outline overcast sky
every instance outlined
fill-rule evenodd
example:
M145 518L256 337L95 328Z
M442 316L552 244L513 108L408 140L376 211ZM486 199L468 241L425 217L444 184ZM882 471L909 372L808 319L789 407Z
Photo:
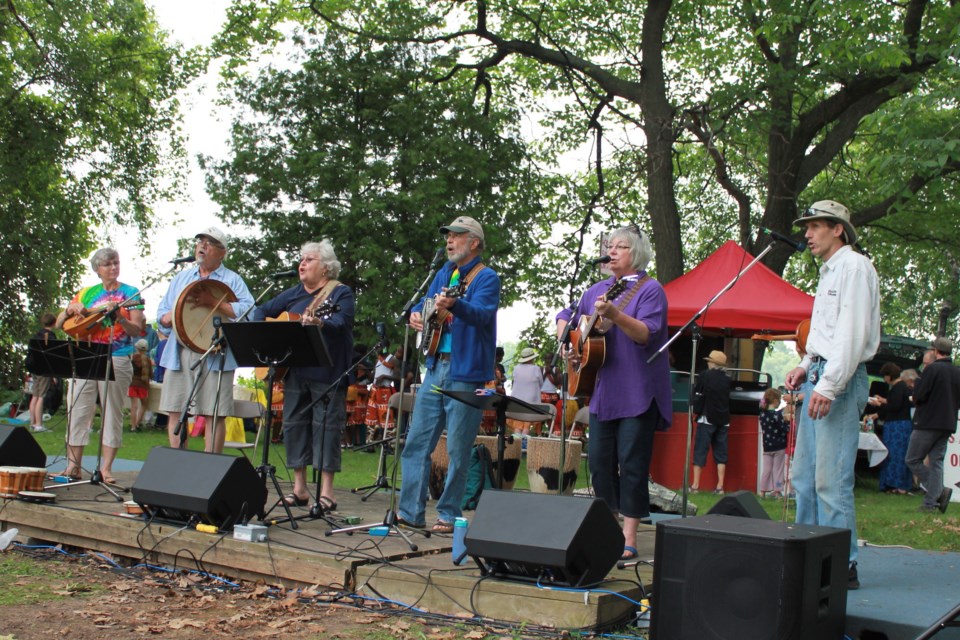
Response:
M217 79L215 69L193 83L181 97L189 165L188 186L183 201L160 203L157 208L157 227L151 238L150 254L138 256L134 250L137 238L131 230L109 230L100 244L111 242L121 250L122 269L121 280L147 289L143 293L148 321L155 322L157 304L167 289L169 261L176 257L177 240L191 237L199 231L212 225L220 226L230 233L231 229L217 218L219 209L206 194L203 182L204 178L196 159L199 154L226 157L230 115L213 104ZM207 44L221 27L229 1L225 0L146 0L153 6L159 23L177 40L189 47ZM498 312L498 343L516 341L519 334L533 319L532 307L525 303ZM89 271L82 284L87 285L97 283L97 277ZM253 290L258 283L248 282L255 297L261 292Z

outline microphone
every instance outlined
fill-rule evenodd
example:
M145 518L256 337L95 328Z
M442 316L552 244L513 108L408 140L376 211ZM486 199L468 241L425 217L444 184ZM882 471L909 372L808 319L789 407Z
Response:
M432 260L432 265L434 269L438 268L443 265L446 260L446 251L445 247L441 247L437 249L437 250Z
M613 259L608 255L590 261L589 264L593 266L610 263L609 262Z
M269 277L275 279L294 277L298 276L299 272L296 268L288 271L279 272L271 274Z
M386 332L386 327L385 323L381 322L377 322L375 325L375 329L378 336L380 346L385 348L388 343Z
M765 232L773 238L790 246L796 251L801 252L806 249L806 243L803 241L796 241L791 238L770 229L761 226L761 231Z
M172 264L177 265L185 263L191 263L196 261L196 257L193 255L189 255L175 259L169 262Z

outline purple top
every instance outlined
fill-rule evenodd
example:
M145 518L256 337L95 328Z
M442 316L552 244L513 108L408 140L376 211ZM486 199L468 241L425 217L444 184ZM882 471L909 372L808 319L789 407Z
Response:
M669 429L672 419L672 403L669 366L669 359L664 353L648 365L647 359L665 343L668 337L667 316L667 298L660 283L651 278L645 282L622 311L643 322L651 332L647 345L638 344L625 335L615 324L606 334L605 362L598 372L596 387L590 401L590 412L603 421L639 416L648 410L654 401L661 416L658 430ZM575 313L568 308L557 314L556 319L578 322L580 317L593 313L595 301L613 285L615 279L611 278L594 284L583 294Z

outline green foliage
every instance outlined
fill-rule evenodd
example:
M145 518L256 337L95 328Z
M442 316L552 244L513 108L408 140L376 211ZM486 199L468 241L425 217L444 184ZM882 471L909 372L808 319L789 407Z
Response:
M357 323L360 340L372 341L374 322L395 318L412 292L416 291L441 240L438 229L459 215L473 216L485 227L485 261L497 270L503 283L502 305L518 298L537 244L534 235L517 232L537 223L542 189L517 130L518 113L504 104L493 104L486 110L468 83L435 84L424 80L437 70L424 61L431 57L427 48L395 45L372 46L335 33L318 35L298 29L292 39L298 46L288 64L261 68L258 73L228 75L233 99L242 105L241 115L233 124L230 159L205 158L209 189L229 221L258 231L255 237L240 239L231 250L233 265L246 274L260 274L292 264L303 242L330 237L343 268L339 279L354 287L359 299Z
M105 0L81 0L66 3L8 2L0 13L0 40L5 44L0 66L0 103L4 115L0 122L0 222L5 230L0 278L7 284L0 295L0 378L9 385L18 375L23 343L39 326L35 319L70 295L85 265L81 260L96 244L96 227L106 222L137 226L145 231L150 228L152 204L176 190L181 152L175 93L200 70L201 56L168 44L148 8L138 0L116 3Z

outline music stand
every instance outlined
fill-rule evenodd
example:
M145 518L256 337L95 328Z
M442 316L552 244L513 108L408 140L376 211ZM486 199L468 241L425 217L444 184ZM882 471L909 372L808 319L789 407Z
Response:
M530 413L540 415L549 415L549 412L517 398L494 392L485 391L481 396L474 392L462 391L450 391L436 388L437 392L445 395L477 409L484 410L495 409L497 418L497 460L496 489L502 489L503 483L503 466L506 442L506 415L507 411L514 412Z
M115 374L112 367L110 344L89 342L84 343L67 340L43 340L34 338L28 342L28 371L34 375L79 380L92 380L96 384L115 380ZM72 482L68 484L56 483L44 487L45 490L62 488L73 485L88 484L101 486L118 501L123 500L116 489L109 483L104 482L100 470L102 455L104 428L102 424L99 435L96 467L89 480ZM102 421L105 417L106 407L101 406ZM68 415L67 426L69 442L70 419ZM81 466L79 460L76 465ZM127 491L121 487L121 491Z
M239 366L268 367L266 399L265 425L272 424L272 405L273 385L277 367L313 367L328 366L332 363L319 326L315 325L306 326L297 321L225 322L221 328ZM297 529L298 525L279 485L276 475L276 469L269 461L269 437L264 439L262 462L257 471L266 486L267 476L271 478L279 499L277 504L282 504L293 529ZM268 514L275 508L276 504L261 515L261 521L265 521Z

